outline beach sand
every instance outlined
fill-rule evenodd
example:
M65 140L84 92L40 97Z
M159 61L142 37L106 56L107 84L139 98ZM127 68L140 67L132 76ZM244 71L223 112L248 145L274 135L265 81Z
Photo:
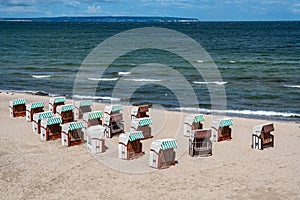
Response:
M202 158L190 157L187 151L178 155L178 164L169 168L161 170L156 170L149 167L149 171L142 173L128 173L111 168L101 162L101 154L93 155L88 152L84 145L69 147L62 146L60 140L48 141L41 141L39 135L33 134L31 122L26 122L24 117L13 118L9 117L8 104L11 99L26 98L27 102L44 101L46 111L48 107L49 97L31 95L6 92L1 92L0 100L0 199L243 199L300 199L300 131L299 124L288 122L274 122L275 147L262 150L252 150L250 146L252 130L254 126L267 122L263 120L238 118L234 117L233 134L233 139L215 144L213 148L213 156ZM182 125L180 112L162 111L152 109L150 114L153 119L153 131L157 133L156 138L161 138L172 135ZM141 164L138 160L122 161L126 166L131 165L133 170ZM124 112L126 124L126 130L129 130L129 110L125 107ZM147 155L151 140L142 141ZM207 116L203 127L208 128L210 124L211 116ZM178 136L183 144L187 144L188 138ZM104 104L97 104L94 109L103 110ZM116 157L108 148L106 157ZM116 144L117 136L109 140L111 145ZM163 127L154 126L162 121L166 121ZM144 168L148 165L145 154L144 158Z

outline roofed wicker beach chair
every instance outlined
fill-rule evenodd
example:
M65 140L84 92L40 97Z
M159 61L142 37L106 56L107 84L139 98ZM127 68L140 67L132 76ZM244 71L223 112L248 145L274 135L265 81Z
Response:
M74 120L82 119L83 118L83 114L89 112L93 111L92 110L92 101L90 100L85 100L87 101L83 101L75 102L74 107L75 107L74 112Z
M100 153L105 152L105 142L104 138L105 134L105 127L104 127L100 125L95 125L97 126L92 126L88 128L87 129L86 134L87 132L87 148L89 152L94 153Z
M142 131L142 135L143 134L145 139L154 137L151 134L151 130L152 118L146 117L148 118L138 118L134 119L131 121L131 125L130 129L132 132L137 131Z
M185 117L184 126L184 136L190 137L192 130L202 129L203 128L203 124L201 124L205 121L205 117L201 114L193 114Z
M11 117L25 117L26 115L26 100L24 99L14 99L9 102L9 112Z
M262 150L265 148L270 147L274 147L274 135L270 133L275 130L274 127L273 123L267 123L265 124L259 125L253 128L252 141L252 145L250 146L254 149L257 149Z
M84 134L82 130L83 126L84 128L83 122L71 122L63 124L62 125L62 130L61 137L62 145L67 146L72 146L82 144L84 143Z
M61 105L57 106L56 110L58 115L62 118L62 124L70 122L73 122L74 120L74 111L73 113L74 108L73 104L64 104L66 105Z
M170 166L175 165L176 163L175 159L176 153L173 149L177 148L177 143L176 139L173 139L170 138L166 139L154 140L151 144L150 155L150 159L149 163L150 167L156 168L159 169L166 168Z
M61 134L62 130L61 126L62 120L60 116L54 116L56 117L42 119L41 122L41 126L40 128L41 132L40 134L41 140L46 141L57 139L61 138Z
M44 102L33 102L35 103L26 104L26 121L27 121L31 122L33 119L33 114L41 112L44 112Z
M103 113L100 111L94 111L90 112L84 113L83 118L85 128L88 128L92 126L102 125L102 123Z
M213 121L212 121L211 125L212 129L212 136L211 140L215 142L218 142L226 140L231 140L232 138L232 131L230 127L232 124L233 126L233 120L230 118L224 118L222 119L217 119Z
M135 106L131 108L131 120L138 118L143 118L148 117L150 116L146 113L149 111L149 106L147 105L141 105L139 106Z
M60 105L64 105L66 100L65 97L52 97L54 98L50 98L49 101L49 111L54 112L52 113L56 114L56 107Z
M143 155L142 148L142 144L140 141L140 140L145 138L144 137L141 131L135 131L137 132L133 132L123 133L119 135L118 150L118 157L122 159L126 159L126 160L138 158L142 156Z
M123 116L121 110L122 112L122 106L120 105L109 105L105 107L104 112L104 118L103 123L106 129L106 133L107 133L106 137L110 138L114 136L113 135L117 134L124 133Z
M211 156L212 154L212 141L210 140L212 131L211 129L198 129L196 130L192 130L189 141L189 155L192 156Z
M40 134L41 132L41 120L48 118L52 118L53 117L53 113L51 111L47 111L45 112L35 113L33 116L32 126L33 130L33 133Z

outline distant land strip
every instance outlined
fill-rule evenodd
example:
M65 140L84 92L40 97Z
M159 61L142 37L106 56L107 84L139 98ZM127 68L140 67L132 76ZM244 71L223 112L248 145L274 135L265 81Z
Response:
M199 22L199 20L194 18L189 18L169 17L139 17L119 16L95 16L91 17L50 17L30 18L0 18L0 21L7 21L26 22Z

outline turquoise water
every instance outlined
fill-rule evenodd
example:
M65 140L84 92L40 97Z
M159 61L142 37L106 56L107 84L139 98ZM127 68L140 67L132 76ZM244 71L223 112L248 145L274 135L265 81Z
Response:
M35 92L42 91L47 94L65 95L71 97L74 80L81 63L93 48L106 39L125 30L141 27L162 27L178 31L187 35L195 40L204 47L218 67L223 79L222 82L208 84L225 85L226 92L228 115L299 121L300 111L300 22L212 22L178 23L56 23L19 22L0 22L0 67L1 71L0 90L28 91ZM118 98L110 99L114 87L120 77L127 76L129 81L146 81L144 80L133 80L127 72L134 67L143 63L160 63L170 66L185 76L197 95L201 112L210 112L211 106L210 96L206 85L199 75L195 73L189 63L173 54L153 49L144 49L128 53L115 61L106 71L104 79L87 78L87 89L89 83L101 80L98 85L95 100L107 102L111 100L122 103L126 99ZM137 90L129 98L131 103L145 103L159 104L171 109L176 109L180 106L176 97L171 91L160 84L167 72L150 79L144 72L147 84ZM189 105L184 110L191 110L196 105ZM182 88L182 94L188 96ZM200 59L191 62L202 62Z

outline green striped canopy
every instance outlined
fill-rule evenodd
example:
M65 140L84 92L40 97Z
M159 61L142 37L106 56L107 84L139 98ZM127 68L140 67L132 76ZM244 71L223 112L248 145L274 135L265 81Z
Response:
M116 106L112 106L112 112L114 112L122 110L122 106L120 105L114 105Z
M39 121L40 120L48 118L52 118L53 115L52 112L42 112L44 113L40 113L39 117Z
M152 119L151 118L147 118L145 119L141 119L139 122L139 126L144 126L152 124Z
M48 119L47 124L48 125L58 124L62 123L62 121L61 117L56 117Z
M144 134L143 136L142 131L136 131L138 132L133 132L129 133L129 141L134 141L139 139L143 139L144 138Z
M24 104L26 104L26 100L24 99L15 99L17 100L13 100L13 106Z
M60 103L65 102L65 97L57 97L59 98L55 98L54 103Z
M72 105L63 105L62 108L62 112L64 112L69 111L74 109L74 106Z
M205 119L203 115L199 115L195 116L193 123L194 122L196 123L200 122L205 121Z
M35 102L31 104L31 109L39 108L43 108L44 106L44 102Z
M223 127L233 125L233 120L231 119L222 119L220 122L220 127Z
M71 131L76 129L80 129L84 127L84 126L83 122L72 122L74 123L70 123L69 126L69 130L71 130Z
M102 118L103 116L102 112L100 111L96 111L98 112L93 112L89 113L89 120L93 119Z
M92 101L90 100L86 100L88 101L82 101L80 102L80 106L91 106L92 105Z
M177 144L176 140L171 140L167 141L162 141L161 148L163 150L174 148L177 148Z

